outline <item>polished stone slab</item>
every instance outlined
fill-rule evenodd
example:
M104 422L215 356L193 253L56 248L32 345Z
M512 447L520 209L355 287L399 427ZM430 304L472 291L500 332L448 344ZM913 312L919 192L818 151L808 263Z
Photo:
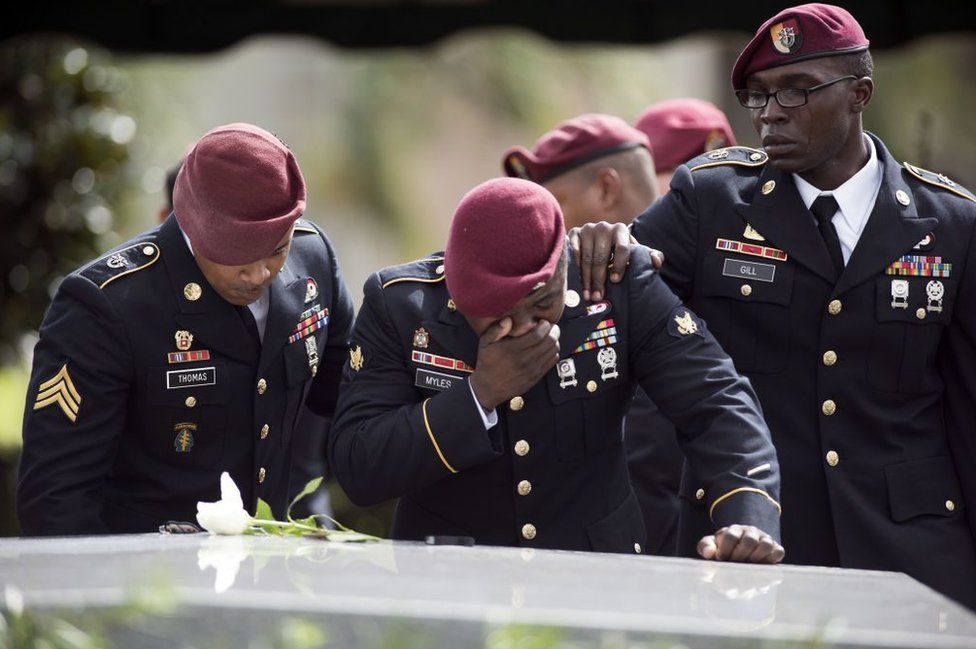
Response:
M976 615L900 573L785 566L758 566L648 557L506 548L433 546L405 543L341 544L294 538L137 535L128 536L0 540L0 588L15 587L28 609L81 616L93 624L109 609L155 601L135 626L111 629L119 647L242 646L263 634L283 640L281 646L299 646L296 636L313 642L319 632L330 646L643 647L872 647L976 648ZM532 635L537 644L517 644Z

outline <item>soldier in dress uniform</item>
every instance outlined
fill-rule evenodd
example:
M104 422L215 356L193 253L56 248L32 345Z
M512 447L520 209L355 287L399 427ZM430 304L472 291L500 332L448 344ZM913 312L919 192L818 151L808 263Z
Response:
M661 274L677 294L701 315L760 396L783 469L783 538L794 563L902 571L970 606L976 606L976 475L974 471L976 400L976 198L947 177L896 160L879 138L862 130L861 116L874 92L868 39L855 19L843 8L813 3L784 10L763 24L733 66L732 83L740 102L749 109L764 150L734 147L703 154L677 170L669 193L633 222L633 237L661 248L667 259ZM611 274L625 271L630 232L608 224L586 227L573 237L595 262L583 267L584 294L601 300L610 246L616 245ZM682 494L706 508L711 491L691 474Z
M654 160L659 194L663 196L668 192L671 179L677 167L692 158L715 149L733 146L737 143L726 115L712 103L694 98L680 98L662 101L648 107L637 119L635 127L648 136Z
M230 472L251 511L260 497L280 515L287 504L291 446L309 431L294 428L314 376L321 385L314 398L321 411L333 406L354 312L331 245L320 228L300 218L307 202L305 184L293 153L272 134L249 124L231 124L211 130L189 152L175 185L173 214L158 228L137 237L69 275L60 286L41 327L27 397L17 504L23 532L29 535L87 534L154 531L168 519L193 521L197 502L218 500L220 472Z
M577 266L569 265L560 206L546 189L522 179L500 178L476 187L462 200L454 217L445 253L378 272L367 279L329 445L329 464L351 500L363 505L398 497L392 535L403 540L445 536L470 537L483 544L640 553L645 545L644 524L628 479L621 437L622 420L638 382L689 432L682 440L686 453L716 495L709 512L714 528L700 540L699 552L707 558L775 562L784 554L778 542L777 461L753 393L697 317L677 300L655 273L646 249L633 256L630 277L593 305L581 301Z
M545 186L559 201L567 229L595 221L629 223L657 198L655 175L656 160L652 160L647 136L618 117L604 114L585 114L563 122L539 138L531 150L513 146L503 155L502 165L506 175L532 180ZM625 441L630 477L646 527L645 553L670 556L675 554L679 503L677 494L683 460L673 426L639 386L625 422Z

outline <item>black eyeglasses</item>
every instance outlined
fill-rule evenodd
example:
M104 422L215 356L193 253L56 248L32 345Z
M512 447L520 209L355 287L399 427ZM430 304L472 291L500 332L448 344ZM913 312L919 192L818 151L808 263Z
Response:
M749 109L760 109L766 107L770 97L774 97L779 106L785 108L794 108L803 106L807 104L811 93L842 81L857 79L856 75L848 75L825 82L810 88L803 89L799 88L784 88L771 93L766 93L755 90L743 89L735 91L735 95L742 106Z

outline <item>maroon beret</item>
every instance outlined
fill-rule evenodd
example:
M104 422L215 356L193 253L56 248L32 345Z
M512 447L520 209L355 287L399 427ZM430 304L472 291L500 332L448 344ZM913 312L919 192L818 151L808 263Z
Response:
M754 72L809 59L860 52L868 49L870 43L860 25L848 11L833 5L814 3L787 8L765 22L740 54L734 65L731 78L733 89L743 89L747 77Z
M688 160L702 153L718 148L735 145L736 141L726 115L710 102L692 98L662 101L647 108L640 116L635 124L636 128L645 133L649 139L656 169L660 171L669 171Z
M512 178L496 178L473 188L461 201L452 220L444 260L446 280L449 293L459 311L469 317L500 316L554 275L564 249L565 229L559 203L549 191L533 182Z
M504 154L502 164L506 176L524 178L541 184L557 176L601 157L641 146L649 148L647 136L621 119L611 115L593 113L579 116L563 122L540 138L531 151L521 147L513 147Z
M218 127L205 134L187 154L174 188L173 201L176 219L192 245L194 252L215 263L226 265L245 265L269 256L304 211L306 204L306 186L298 165L291 151L274 135L256 126L244 123L235 123Z

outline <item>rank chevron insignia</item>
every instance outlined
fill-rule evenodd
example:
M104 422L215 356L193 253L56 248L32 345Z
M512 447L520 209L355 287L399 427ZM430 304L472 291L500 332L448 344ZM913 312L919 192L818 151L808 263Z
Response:
M65 364L54 377L40 384L33 410L40 410L50 405L57 404L72 423L76 421L82 399L75 387Z

